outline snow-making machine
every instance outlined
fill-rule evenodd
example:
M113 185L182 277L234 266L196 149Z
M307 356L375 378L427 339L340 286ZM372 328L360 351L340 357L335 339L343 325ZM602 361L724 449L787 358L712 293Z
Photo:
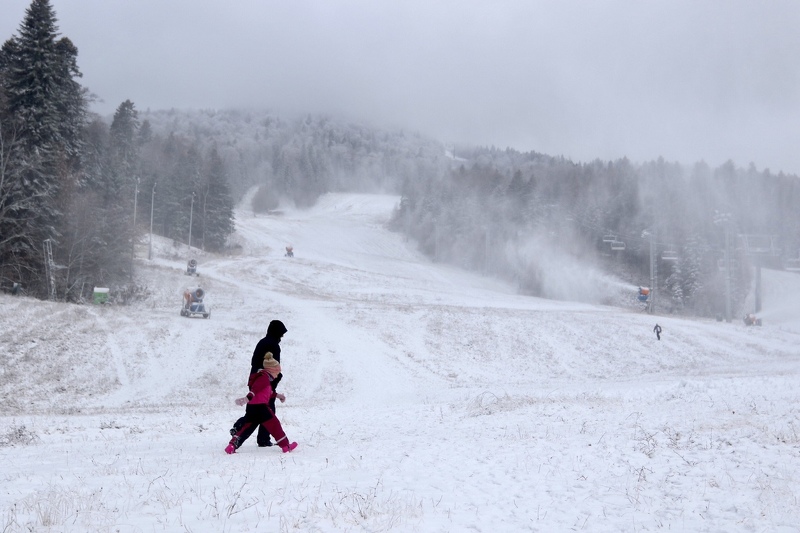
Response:
M762 326L762 321L761 319L756 317L756 315L752 314L746 314L743 318L743 320L746 326Z
M183 294L183 305L180 312L181 316L188 317L201 316L204 318L210 318L210 310L203 301L206 292L201 287L192 287L185 290Z
M187 264L187 268L185 274L191 276L198 276L199 278L199 273L197 273L197 260L195 259L190 259Z

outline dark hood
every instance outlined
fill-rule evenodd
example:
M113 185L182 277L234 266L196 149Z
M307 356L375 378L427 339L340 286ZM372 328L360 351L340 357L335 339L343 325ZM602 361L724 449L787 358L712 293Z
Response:
M270 337L277 338L284 334L288 331L283 323L279 320L274 320L269 323L266 336Z

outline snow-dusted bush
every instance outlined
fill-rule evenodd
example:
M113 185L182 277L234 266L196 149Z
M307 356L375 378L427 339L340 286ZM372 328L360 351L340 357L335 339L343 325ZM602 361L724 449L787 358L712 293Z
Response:
M18 426L12 426L0 434L0 447L18 446L25 445L31 445L37 442L39 439L38 435L23 425Z

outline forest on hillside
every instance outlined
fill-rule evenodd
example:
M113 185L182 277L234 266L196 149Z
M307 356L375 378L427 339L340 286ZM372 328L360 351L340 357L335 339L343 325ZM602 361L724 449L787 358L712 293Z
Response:
M555 277L548 270L568 268L576 262L594 265L634 285L649 286L652 282L660 295L660 311L709 316L740 309L749 290L757 267L797 269L800 245L800 182L796 176L734 167L731 161L715 169L702 162L686 165L658 160L635 165L626 159L580 163L541 154L491 148L466 148L459 150L461 161L429 183L405 183L404 200L395 223L416 238L430 255L517 281L522 292L547 297L594 300L581 286L583 294L571 293L549 282Z
M592 291L587 280L572 281L569 288L552 272L576 268L573 280L592 270L606 272L637 287L653 284L659 293L659 311L712 317L726 312L726 297L730 295L730 308L738 313L753 282L755 266L778 268L796 264L800 253L800 182L796 176L748 167L744 170L729 162L715 169L702 162L687 165L662 159L636 164L626 159L580 163L543 154L491 147L449 146L415 133L385 130L323 116L284 118L267 111L171 111L146 112L147 120L160 137L182 138L201 151L215 145L223 158L232 193L237 202L253 185L259 188L250 207L264 213L286 201L303 208L327 192L385 192L402 197L390 227L408 236L430 258L515 282L522 293L546 297L618 304L605 290Z
M198 152L195 144L174 136L155 136L146 120L141 121L133 101L121 102L112 118L107 119L88 112L94 97L79 82L78 50L68 37L59 35L56 14L48 0L32 0L17 34L7 39L0 50L0 285L44 298L81 302L95 287L133 283L134 246L146 206L139 201L149 192L151 200L158 189L158 202L151 202L159 233L172 236L194 235L196 245L212 251L223 249L234 227L233 205L222 160L213 146Z
M266 110L138 110L134 101L122 101L111 118L89 112L92 96L79 82L78 52L67 37L59 37L54 12L48 0L33 0L18 34L6 40L0 52L0 286L19 283L31 296L81 302L95 284L124 290L136 284L134 247L152 227L154 233L213 252L227 253L235 230L234 207L251 188L258 188L249 207L264 214L286 203L306 208L327 192L376 192L396 194L401 198L390 227L407 235L428 257L515 282L521 292L537 296L616 304L606 293L591 291L588 272L604 272L633 286L652 286L659 298L658 311L710 316L741 309L758 267L794 268L800 256L800 183L797 176L726 163L714 169L702 162L573 161L540 153L475 146L447 146L420 133L385 129L325 115L285 116ZM566 284L556 275L574 271Z

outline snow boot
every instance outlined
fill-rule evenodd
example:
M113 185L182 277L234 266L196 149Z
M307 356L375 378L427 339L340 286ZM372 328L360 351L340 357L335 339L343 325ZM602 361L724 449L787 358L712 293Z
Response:
M297 442L292 442L288 444L281 447L283 453L291 452L293 450L298 446Z
M231 454L235 453L238 448L240 444L239 439L239 437L235 436L233 436L230 441L228 445L226 446L225 451L227 454Z

